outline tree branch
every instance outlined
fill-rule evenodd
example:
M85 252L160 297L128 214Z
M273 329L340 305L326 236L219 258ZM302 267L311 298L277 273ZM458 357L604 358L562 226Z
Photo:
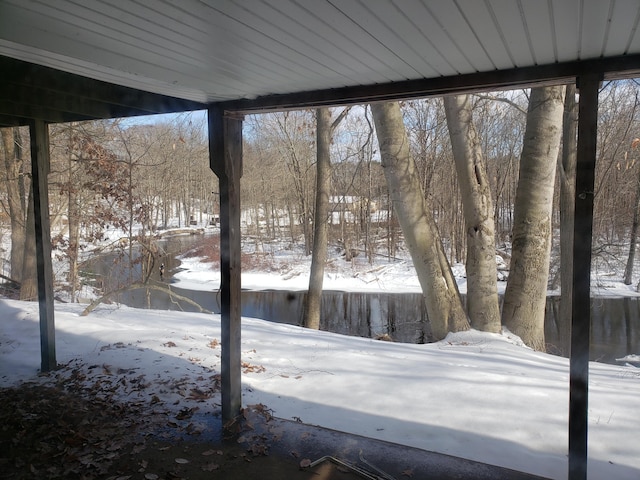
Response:
M109 292L93 301L85 308L81 314L81 316L86 316L100 304L111 297L121 293L139 288L145 288L160 291L166 293L171 297L181 301L183 301L192 305L199 309L200 313L206 313L211 314L212 312L203 308L203 307L193 300L178 294L177 294L170 289L161 285L137 282L135 282L124 287Z

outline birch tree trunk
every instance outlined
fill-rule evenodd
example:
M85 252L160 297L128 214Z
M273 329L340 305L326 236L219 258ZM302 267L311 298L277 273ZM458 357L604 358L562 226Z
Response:
M514 225L512 235L512 255L503 308L503 324L534 350L545 351L544 323L550 256L553 196L557 160L562 130L562 120L564 105L564 86L532 88L520 164L520 171L514 209Z
M497 286L497 270L495 244L495 230L493 216L493 205L490 187L478 136L472 121L472 110L471 97L467 95L444 97L444 105L464 211L467 246L466 264L467 284L467 311L472 327L478 330L492 332L500 332L501 324Z
M410 154L408 141L399 104L396 101L371 105L379 143L382 164L389 189L391 201L396 212L422 289L432 333L435 340L443 339L447 333L469 329L469 325L449 263L446 257L430 206L424 196L415 162Z

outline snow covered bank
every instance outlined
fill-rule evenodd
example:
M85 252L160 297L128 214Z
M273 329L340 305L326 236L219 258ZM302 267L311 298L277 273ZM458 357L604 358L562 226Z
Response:
M283 418L299 418L305 422L499 465L557 479L566 478L569 369L567 359L531 351L512 336L471 332L452 335L440 343L421 345L393 343L344 336L246 318L243 322L243 404L263 403ZM149 408L218 410L220 400L217 382L220 365L220 316L131 309L104 305L87 317L81 317L79 305L56 304L57 348L58 362L68 366L55 373L38 377L39 355L38 304L0 299L0 386L14 385L25 380L48 382L57 377L84 375L83 381L122 401L148 402ZM590 479L636 479L640 477L640 447L636 439L639 429L640 369L630 366L615 366L592 363L590 371Z

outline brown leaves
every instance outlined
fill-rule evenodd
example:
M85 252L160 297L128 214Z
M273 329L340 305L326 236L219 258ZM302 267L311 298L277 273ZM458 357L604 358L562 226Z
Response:
M136 411L133 418L123 418L121 409L106 400L95 398L88 402L75 393L71 394L59 388L27 384L14 389L0 389L0 423L3 427L0 433L3 455L10 464L5 466L21 479L21 472L45 478L63 477L68 478L94 478L104 475L116 459L130 451L127 447L137 438L131 432L137 427L135 418L139 420L138 425L144 423Z
M196 410L198 409L194 408L190 408L184 407L186 408L182 408L176 415L175 418L179 420L183 420L191 418Z
M220 468L220 465L215 463L208 463L204 465L200 468L204 471L214 471Z
M259 365L253 365L247 362L242 362L242 372L246 374L249 373L262 373L266 371L266 367Z

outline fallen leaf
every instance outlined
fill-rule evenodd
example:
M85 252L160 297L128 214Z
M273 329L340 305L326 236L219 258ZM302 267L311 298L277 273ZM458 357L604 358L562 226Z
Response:
M202 465L202 470L205 471L213 471L218 469L219 467L219 465L215 463L210 463L203 466Z
M202 452L203 457L204 456L208 456L212 455L216 453L216 451L212 449Z
M137 454L145 450L146 446L144 444L140 444L138 445L134 445L134 447L132 449L131 454Z
M401 472L402 476L411 477L413 476L413 470L411 469L405 469L405 470Z
M182 458L176 458L175 461L176 463L181 464L186 464L190 463L189 460Z
M144 477L147 480L156 480L160 477L158 475L151 473L146 473Z

